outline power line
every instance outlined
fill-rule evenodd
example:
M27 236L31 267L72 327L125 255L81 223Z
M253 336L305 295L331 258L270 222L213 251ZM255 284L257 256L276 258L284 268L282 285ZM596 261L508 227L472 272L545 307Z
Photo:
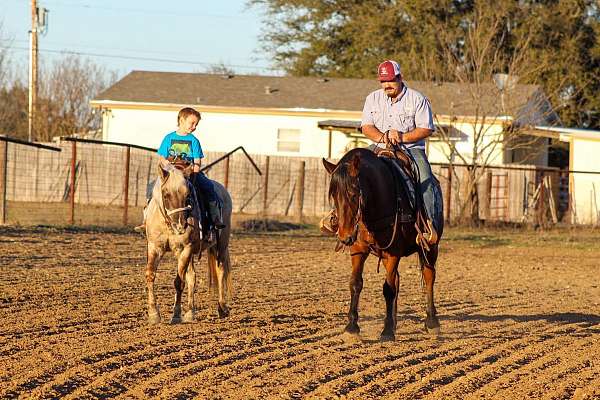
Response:
M146 61L170 63L191 65L212 66L219 63L200 62L157 58L145 57L139 57L118 55L95 53L80 52L64 50L44 49L45 50L40 49L39 51L47 53L52 53L76 55L83 56L107 58L124 59ZM233 64L226 64L225 67L265 70L278 71L278 68ZM29 49L24 47L10 46L0 46L0 48L19 50L25 50L29 51Z
M113 50L120 51L132 52L146 54L159 54L186 55L190 54L186 52L176 51L168 51L164 50L156 51L142 50L129 48L125 48L110 46L97 46L85 44L77 44L61 42L49 41L43 41L49 45L53 45L69 47L83 47L87 49ZM27 43L30 41L24 40L9 40L13 43ZM9 41L7 38L0 38L0 42L4 40L5 41Z
M140 14L168 16L187 17L202 17L226 19L230 19L234 18L239 19L251 19L254 17L239 15L209 14L176 13L171 10L145 9L136 8L116 7L102 6L54 0L45 0L44 3L48 3L60 7L93 9L122 12L127 12ZM23 2L19 0L12 0L18 2Z

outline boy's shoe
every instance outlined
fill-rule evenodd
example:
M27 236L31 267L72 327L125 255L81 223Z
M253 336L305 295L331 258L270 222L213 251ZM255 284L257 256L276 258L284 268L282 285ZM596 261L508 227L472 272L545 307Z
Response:
M133 228L135 232L142 233L144 233L146 229L146 225L145 224L141 224L141 225L136 226Z

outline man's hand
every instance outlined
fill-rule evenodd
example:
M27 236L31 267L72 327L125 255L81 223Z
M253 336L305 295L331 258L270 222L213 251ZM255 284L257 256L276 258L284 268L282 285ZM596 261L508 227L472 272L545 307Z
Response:
M193 168L193 172L195 173L199 173L200 171L200 165L195 163L194 162Z
M386 138L390 144L395 145L397 145L401 143L401 136L400 138L401 133L399 131L392 129L391 128L386 136Z

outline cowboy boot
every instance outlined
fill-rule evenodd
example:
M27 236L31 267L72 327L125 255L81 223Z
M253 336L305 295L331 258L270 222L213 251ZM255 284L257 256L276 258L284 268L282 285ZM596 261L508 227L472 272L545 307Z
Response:
M143 219L142 224L139 225L134 227L134 231L140 233L144 233L146 229L146 221L147 209L149 204L151 200L149 198L146 202L146 205L144 206L143 213Z
M208 210L212 224L213 228L217 230L219 230L225 228L225 226L222 220L220 207L217 201L209 201L208 204Z

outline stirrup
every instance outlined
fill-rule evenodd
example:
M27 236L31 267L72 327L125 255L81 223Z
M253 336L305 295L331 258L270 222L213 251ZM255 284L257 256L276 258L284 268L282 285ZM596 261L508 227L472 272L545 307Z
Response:
M333 236L336 234L337 228L337 218L333 209L327 215L320 220L319 226L321 233Z

